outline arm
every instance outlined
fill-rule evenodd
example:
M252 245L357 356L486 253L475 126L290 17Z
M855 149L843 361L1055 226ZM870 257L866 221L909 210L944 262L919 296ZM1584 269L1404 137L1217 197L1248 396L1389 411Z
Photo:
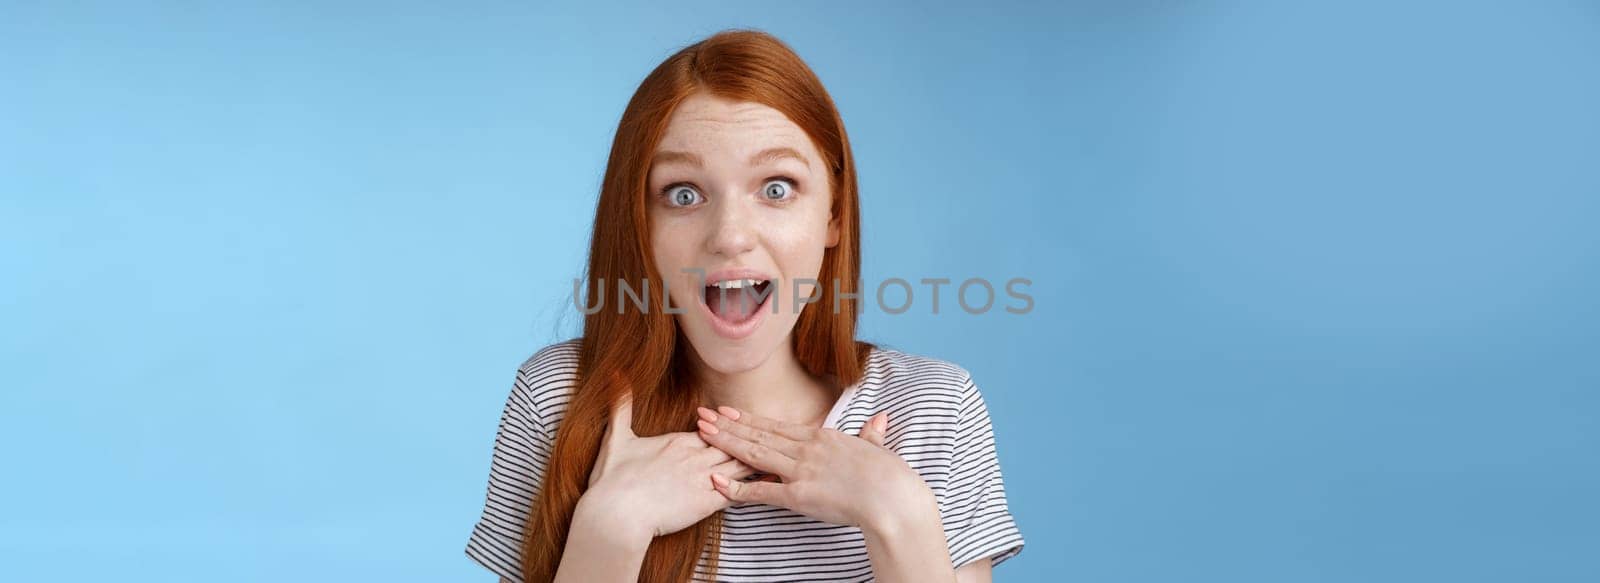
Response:
M965 565L956 570L956 577L957 583L992 583L992 566L991 559L987 558L983 558L972 562Z
M638 580L644 556L654 537L680 532L732 503L712 487L711 474L740 478L754 471L718 449L709 447L693 433L679 432L641 438L632 432L632 392L613 411L590 477L590 486L577 501L554 581L571 583L606 582L631 583Z
M602 581L637 582L643 558L652 537L627 523L622 517L607 515L604 505L593 504L588 496L579 499L555 579L558 582L598 582Z
M1008 507L992 426L984 398L969 375L964 374L962 404L951 468L951 476L941 502L941 515L946 526L953 562L962 566L956 574L962 583L990 581L994 565L1021 552L1023 540Z
M645 536L641 545L639 536L625 535L623 529L607 527L604 517L595 512L593 505L586 506L580 497L555 579L559 582L574 581L611 581L630 582L637 581L643 558L650 539ZM502 577L499 583L518 583Z
M943 500L934 502L930 520L926 509L927 501L901 507L886 519L880 518L863 525L875 573L887 580L928 580L951 581L950 565L956 561L965 563L953 572L956 583L987 583L991 581L995 557L1008 558L1020 551L1022 540L1007 507L986 404L969 375L963 374L963 398L951 468L952 480ZM912 571L919 566L901 564L923 558L922 572ZM943 557L941 569L933 569L931 557ZM946 521L953 527L950 533L943 528ZM894 496L891 500L914 498L909 496ZM913 549L913 540L924 540Z
M900 521L898 527L894 522L864 530L867 548L875 576L885 581L950 581L948 563L927 560L932 557L943 557L948 561L945 535L936 511L931 521L915 512L907 513L901 516L910 519ZM992 562L986 557L970 562L954 571L954 582L959 583L992 583Z
M874 575L878 580L888 582L956 582L934 494L924 486L917 494L903 498L907 502L863 525L863 532Z

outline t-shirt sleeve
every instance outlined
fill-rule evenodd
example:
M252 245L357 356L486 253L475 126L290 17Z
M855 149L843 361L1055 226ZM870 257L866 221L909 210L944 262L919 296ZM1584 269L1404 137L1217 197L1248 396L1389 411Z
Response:
M552 441L533 403L529 367L519 369L503 410L495 439L484 509L470 536L465 551L468 557L501 577L514 581L522 581L520 553L532 504L539 492L552 450Z
M969 375L963 375L962 400L957 424L949 486L939 504L953 566L958 567L988 556L994 566L1022 552L1024 540L1009 510L990 420L984 399Z

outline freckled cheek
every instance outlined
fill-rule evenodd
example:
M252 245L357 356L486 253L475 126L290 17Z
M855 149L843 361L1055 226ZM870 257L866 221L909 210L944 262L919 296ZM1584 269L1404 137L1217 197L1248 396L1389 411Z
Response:
M672 297L679 299L693 298L690 288L694 287L698 281L698 274L684 270L696 268L703 269L707 266L696 264L698 247L702 234L697 232L695 223L688 221L681 221L669 219L653 222L651 243L652 255L659 277L670 282Z
M802 220L793 220L770 226L765 238L775 260L785 276L791 279L806 278L817 279L826 245L826 221L807 216ZM810 286L800 288L803 294Z

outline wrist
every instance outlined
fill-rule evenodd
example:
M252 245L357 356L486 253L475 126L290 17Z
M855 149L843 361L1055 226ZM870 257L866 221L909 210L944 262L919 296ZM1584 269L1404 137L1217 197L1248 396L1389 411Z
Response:
M588 539L619 551L643 552L655 535L648 527L636 520L637 514L622 511L621 506L591 492L580 497L574 511L569 536L580 531L587 533Z
M930 489L919 478L914 485L906 487L902 493L887 498L888 502L876 505L860 523L860 527L866 536L877 537L893 537L902 535L907 532L934 525L942 532L942 528L936 498Z
M936 496L923 484L918 491L906 490L891 499L895 503L883 505L883 510L862 525L864 539L875 578L885 582L955 582L954 570L949 559L948 544L939 513Z

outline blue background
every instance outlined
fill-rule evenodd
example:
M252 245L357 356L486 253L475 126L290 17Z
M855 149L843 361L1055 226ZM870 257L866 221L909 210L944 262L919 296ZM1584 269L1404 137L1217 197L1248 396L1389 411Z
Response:
M5 2L0 9L0 580L490 581L461 551L483 501L492 436L516 367L536 348L577 333L570 281L580 273L596 192L616 119L643 74L678 47L728 26L758 26L788 41L816 70L842 109L861 171L865 277L1032 278L1032 314L868 311L863 338L957 362L971 370L991 405L1011 500L1028 548L996 572L1001 580L1146 581L1600 581L1600 313L1600 105L1600 10L1594 2L1120 2L1041 5L743 1L567 8L492 2L446 8L404 3Z

